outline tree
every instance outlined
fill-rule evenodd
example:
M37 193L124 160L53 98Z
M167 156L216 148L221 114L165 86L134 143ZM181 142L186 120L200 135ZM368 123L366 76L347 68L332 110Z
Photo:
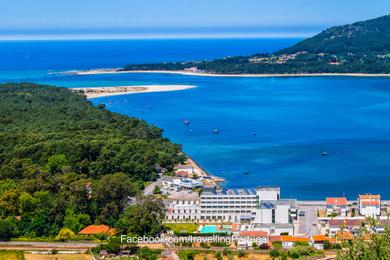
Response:
M81 214L83 213L76 214L72 208L68 208L67 210L66 208L66 214L64 218L64 223L63 221L64 226L68 228L74 232L78 233L81 229L91 223L91 220L89 215L87 214Z
M136 204L132 205L125 210L121 215L117 223L117 228L122 232L127 234L132 233L141 236L153 236L159 234L162 230L162 222L165 218L164 211L164 206L161 200L152 196L143 196L138 198Z
M357 237L353 240L349 242L343 242L342 247L339 251L338 249L337 259L340 260L363 260L386 259L390 259L390 230L387 226L383 234L373 234L371 237L371 241L364 241L364 231Z
M126 174L122 173L117 173L115 174L109 174L104 176L99 180L95 182L92 188L92 196L94 200L95 200L100 211L98 214L98 218L100 222L107 223L111 217L117 220L123 209L130 203L130 198L136 195L138 191L136 185Z
M52 174L61 173L67 162L66 156L63 154L57 154L52 156L51 156L48 160L47 164L45 166L48 171Z
M12 222L8 220L1 220L0 218L0 241L7 241L11 239L15 234L15 229Z
M71 240L75 235L73 231L67 228L63 227L59 232L57 236L55 238L56 240L63 241Z

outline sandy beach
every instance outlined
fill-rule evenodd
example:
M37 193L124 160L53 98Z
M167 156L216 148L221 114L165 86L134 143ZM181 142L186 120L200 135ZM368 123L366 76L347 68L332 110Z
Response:
M102 97L118 95L131 94L141 93L156 92L176 91L190 89L196 86L184 85L143 85L141 86L126 86L100 87L78 88L72 88L70 89L76 92L83 92L88 99Z
M360 77L390 77L390 74L378 74L356 73L312 73L308 74L304 73L300 74L218 74L201 72L179 71L171 71L159 70L153 71L147 70L125 71L121 71L120 68L113 68L111 69L99 69L87 70L73 71L61 72L61 74L83 75L106 74L129 73L151 73L176 74L194 76L220 77L308 77L331 76L337 76Z

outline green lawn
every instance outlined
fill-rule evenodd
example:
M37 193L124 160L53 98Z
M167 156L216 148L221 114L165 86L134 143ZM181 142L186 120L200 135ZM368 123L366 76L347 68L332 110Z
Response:
M22 251L6 250L0 250L0 260L24 260L24 253Z
M183 232L192 233L198 230L198 224L194 223L167 223L163 225L173 231L178 233Z

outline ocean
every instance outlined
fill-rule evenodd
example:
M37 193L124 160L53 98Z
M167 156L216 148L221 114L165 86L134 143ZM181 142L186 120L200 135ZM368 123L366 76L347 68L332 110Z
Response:
M209 173L226 179L224 187L252 187L268 185L280 186L284 197L304 199L323 199L327 196L346 196L352 200L360 193L380 193L385 198L390 198L390 88L390 79L361 77L255 78L204 77L167 74L149 74L61 75L50 72L69 70L118 67L128 63L141 63L208 59L232 55L245 55L264 52L271 52L291 45L301 39L195 39L180 40L134 40L42 41L0 41L0 82L35 82L67 87L166 84L190 84L198 87L182 91L126 95L93 99L94 104L104 103L110 111L141 118L152 124L164 129L164 136L183 146L183 150L199 163ZM190 125L183 124L184 120L190 120ZM214 133L215 128L219 130L218 134Z

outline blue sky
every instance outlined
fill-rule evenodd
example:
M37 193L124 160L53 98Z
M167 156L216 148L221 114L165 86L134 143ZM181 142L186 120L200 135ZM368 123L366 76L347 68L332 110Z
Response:
M91 35L120 35L129 34L138 35L191 34L224 34L228 35L234 32L246 33L250 31L253 35L260 34L271 34L276 32L280 34L311 34L327 27L376 17L390 13L390 7L389 0L376 0L372 1L362 0L68 0L64 1L46 0L19 0L7 1L0 2L0 32L4 35L9 34L40 35L51 34L68 34L79 35L87 33ZM173 30L180 27L188 30Z

